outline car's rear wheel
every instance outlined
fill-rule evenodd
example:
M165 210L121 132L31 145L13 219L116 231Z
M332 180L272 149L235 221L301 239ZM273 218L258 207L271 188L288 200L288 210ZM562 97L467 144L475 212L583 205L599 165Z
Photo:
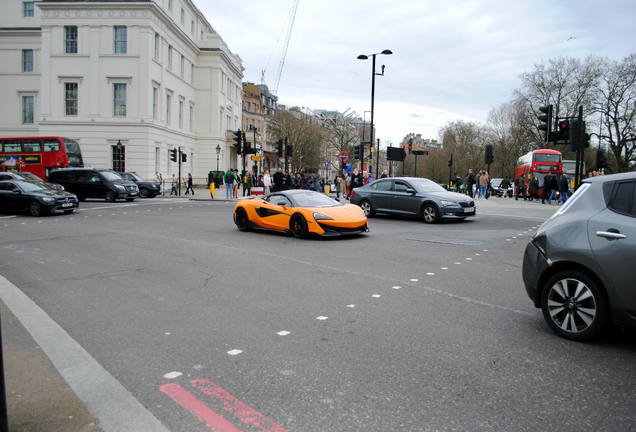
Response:
M365 216L369 218L373 216L374 212L371 203L367 200L362 200L359 205L363 211Z
M439 220L439 214L438 210L436 206L432 204L427 204L423 207L422 212L422 218L424 222L428 224L437 223Z
M560 336L575 341L585 341L593 339L601 335L608 326L610 316L606 298L604 293L595 280L586 273L578 270L573 269L561 271L550 278L544 286L541 304L544 317L551 329Z
M299 238L303 238L307 237L308 232L308 228L307 223L304 217L299 214L294 214L290 220L290 230L294 236L294 237Z
M108 189L105 193L105 200L108 202L114 202L116 199L115 193L113 191L109 190Z
M36 200L34 200L30 202L29 207L29 211L32 216L39 216L43 214L43 210L42 206L40 202Z
M139 194L140 198L147 198L149 197L149 193L148 189L144 188L142 188L139 190Z
M250 227L249 222L249 218L245 210L241 208L238 208L235 214L235 223L240 231L249 231Z

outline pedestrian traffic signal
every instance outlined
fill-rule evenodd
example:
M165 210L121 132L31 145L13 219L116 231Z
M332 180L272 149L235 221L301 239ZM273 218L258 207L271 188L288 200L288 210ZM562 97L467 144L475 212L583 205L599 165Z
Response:
M276 142L276 152L279 157L282 157L284 152L284 142L282 138L281 138L277 141Z
M494 163L493 145L489 144L485 146L485 162L486 164L490 164Z
M174 148L170 150L171 157L170 158L173 162L177 162L178 161L177 156L177 150L178 149Z
M448 165L451 169L453 165L453 161L452 158L448 161Z
M409 154L413 153L412 152L413 140L412 138L410 139L409 140L408 148L409 150Z
M290 158L293 156L293 145L287 145L286 150L286 156Z
M578 119L573 119L569 121L568 130L568 135L567 142L570 146L570 151L577 151L577 147L579 144L579 123Z
M253 152L253 150L251 146L251 142L244 141L244 150L245 154L252 154Z
M569 120L562 120L558 122L557 141L562 141L569 142Z
M552 131L553 104L551 105L538 107L540 112L545 114L538 116L539 121L542 123L538 125L538 129L544 131L544 139L546 143L551 141L555 141L556 135Z
M237 154L241 154L242 152L242 133L240 129L239 129L235 132L233 132L234 137L232 138L235 142L233 145L235 146L237 150Z
M185 163L186 161L187 163L187 155L185 153L181 153L181 162Z
M359 145L354 146L354 150L353 155L354 159L361 159L360 156L362 146L361 144Z
M598 149L596 153L596 169L599 170L604 169L606 166L606 160L604 155L604 151L602 149Z

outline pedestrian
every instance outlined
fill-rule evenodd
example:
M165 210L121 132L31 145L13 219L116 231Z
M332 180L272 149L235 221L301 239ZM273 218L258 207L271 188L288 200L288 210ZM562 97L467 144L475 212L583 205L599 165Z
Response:
M549 198L550 194L550 187L551 177L549 171L544 178L543 181L541 195L542 203L545 204L545 200Z
M381 174L380 178L387 178L388 176L388 171L386 170L384 170L382 176Z
M482 172L482 170L480 170L475 177L475 192L474 199L476 199L480 198L480 179Z
M233 171L229 167L224 175L224 182L226 186L226 199L234 198L233 197L233 191L235 179Z
M475 177L472 169L469 169L469 170L466 183L467 183L467 188L469 196L472 198L474 197L473 188L475 184Z
M282 172L281 168L279 167L276 172L273 176L274 189L274 193L275 192L283 191L282 190L284 178L284 174Z
M251 196L251 189L254 185L254 178L251 171L248 171L246 176L244 180L244 197L245 195L245 191L247 191L247 196Z
M524 195L523 196L524 201L527 201L526 188L525 174L521 174L515 181L515 200L518 200L520 194Z
M298 172L294 175L296 176L292 176L292 185L293 189L300 189L301 185L301 180L300 173Z
M534 199L539 200L539 188L540 190L538 179L535 175L530 181L528 189L529 195L528 197L529 201L533 201Z
M303 173L301 173L300 176L300 189L304 190L308 190L309 188L307 180Z
M174 192L175 197L177 194L177 179L175 175L176 174L173 174L172 179L172 186L170 195L172 196Z
M358 171L359 170L355 169L351 176L350 182L349 184L349 188L346 199L350 199L351 194L354 188L358 187Z
M238 198L238 191L239 185L241 181L241 177L238 172L238 169L234 169L234 175L235 181L233 187L233 198Z
M289 171L285 171L283 182L283 189L286 190L290 190L292 187L292 178L290 175Z
M350 191L351 177L350 173L346 173L345 181L346 183L346 191L344 192L343 193L345 197L348 197Z
M193 188L193 179L191 173L188 173L187 187L186 190L185 195L188 195L189 191L191 191L193 196L195 194Z
M551 177L550 184L550 189L551 193L549 198L548 200L551 205L552 198L556 200L556 196L559 188L558 183L559 182L557 181L556 174Z
M163 181L161 173L156 172L156 182L158 183L160 191L160 193L163 193Z
M459 175L455 174L456 176L456 192L460 192L462 187L463 182L462 181L461 177Z
M567 178L567 174L564 173L562 177L559 181L559 187L560 197L557 201L557 204L564 203L565 203L569 196L569 183Z
M374 180L374 179L371 173L369 173L366 180L365 185L373 182Z
M487 190L490 180L487 172L483 171L481 176L480 179L480 189L481 199L483 200L487 199Z
M265 170L263 177L263 181L264 193L265 196L270 194L271 192L272 181L269 172L269 170Z

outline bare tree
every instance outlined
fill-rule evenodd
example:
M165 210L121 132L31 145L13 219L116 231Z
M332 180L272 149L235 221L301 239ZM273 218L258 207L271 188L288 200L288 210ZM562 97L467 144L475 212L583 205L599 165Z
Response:
M290 171L315 171L319 168L320 158L320 151L324 136L323 128L318 120L313 116L307 115L299 111L291 109L289 110L279 109L276 114L270 121L268 125L268 135L274 142L280 138L287 138L289 144L293 145L293 154L291 158Z

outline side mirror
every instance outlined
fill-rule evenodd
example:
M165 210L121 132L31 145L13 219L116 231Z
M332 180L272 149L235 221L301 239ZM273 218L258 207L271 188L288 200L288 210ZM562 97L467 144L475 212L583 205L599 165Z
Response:
M416 192L415 190L411 188L407 188L406 191L406 193L413 194L417 193Z
M286 205L286 201L280 200L282 201L278 201L277 204L278 205L283 207L284 209Z
M18 188L14 188L13 190L12 188L12 193L15 194L19 194L17 195L21 194L21 190Z

